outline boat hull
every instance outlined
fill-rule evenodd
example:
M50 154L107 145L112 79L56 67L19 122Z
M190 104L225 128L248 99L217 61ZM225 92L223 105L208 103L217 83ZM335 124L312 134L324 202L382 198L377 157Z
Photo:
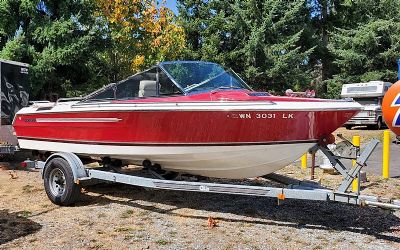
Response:
M101 157L107 156L113 158L122 160L127 164L141 164L144 159L150 159L154 163L160 164L166 170L175 171L190 174L221 178L243 178L260 176L274 172L298 159L306 151L315 144L315 141L301 141L288 145L284 142L280 143L278 142L265 145L245 145L217 146L213 145L195 146L138 146L94 145L74 143L53 142L47 141L19 139L20 147L40 150L51 151L56 150L66 152L74 152L82 156Z
M123 160L127 163L140 163L145 160L160 164L164 169L210 177L233 178L255 177L273 172L289 164L298 158L319 140L326 137L362 109L355 102L324 102L320 101L308 102L302 100L298 102L290 101L265 101L193 102L135 103L107 102L83 104L74 102L57 104L53 107L29 107L19 111L13 123L21 148L50 152L61 151L70 152L80 155L107 157Z
M169 104L159 105L146 104L139 106L134 104L126 105L108 104L94 106L72 106L59 111L53 108L51 112L41 112L25 110L20 111L16 117L13 125L19 139L38 139L52 141L75 143L129 145L166 144L196 145L211 144L218 144L225 145L241 143L255 143L262 144L282 141L286 142L308 140L317 140L330 134L357 113L359 109L344 108L340 109L336 106L342 103L334 103L334 109L329 107L329 103L280 103L279 105L266 103L241 103L223 104L219 103L192 105L194 104Z

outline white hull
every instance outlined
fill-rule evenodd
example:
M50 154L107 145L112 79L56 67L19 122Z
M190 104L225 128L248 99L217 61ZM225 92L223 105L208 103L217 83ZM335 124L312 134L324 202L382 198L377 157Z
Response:
M98 156L108 156L111 158L120 159L127 163L137 164L147 159L154 163L160 164L163 169L185 173L210 177L227 178L244 178L260 176L274 172L295 161L311 147L316 143L314 142L298 142L290 144L251 145L219 146L131 146L107 145L96 145L72 143L67 143L20 139L19 142L21 148L28 148L33 150L67 152L73 152L79 155Z

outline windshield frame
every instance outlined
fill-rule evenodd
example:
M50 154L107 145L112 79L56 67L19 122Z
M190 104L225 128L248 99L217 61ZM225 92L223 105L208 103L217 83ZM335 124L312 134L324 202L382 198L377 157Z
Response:
M188 95L199 92L195 91L191 91L196 89L199 85L195 87L188 90L185 90L172 76L163 66L168 64L187 63L201 63L217 65L221 67L225 71L222 73L228 73L235 77L243 87L239 89L245 90L254 91L238 74L231 69L223 66L216 63L204 61L168 61L164 62L161 62L154 66L150 67L145 70L138 72L126 78L119 81L110 83L92 92L81 98L80 103L100 102L100 101L104 102L116 100L114 92L114 98L91 99L96 95L109 89L114 88L116 89L119 84L139 74L142 74L152 70L155 68L157 69L157 82L159 81L158 77L160 69L172 82L181 92L180 96L181 95ZM232 88L232 90L240 90L237 88Z
M199 63L217 65L223 68L224 72L222 73L228 73L233 74L232 76L237 78L237 79L241 85L245 88L240 88L246 90L254 91L235 71L230 68L227 68L219 64L211 62L203 61L193 61L183 60L181 61L171 61L161 62L158 64L160 68L171 80L185 95L188 95L195 92L196 88L202 85L202 84L199 85L189 89L183 88L165 68L164 65L182 63ZM204 80L207 81L211 79L212 78Z
M143 74L154 69L156 69L157 71L156 75L157 81L158 82L158 69L160 69L159 65L154 65L142 71L136 73L128 77L123 79L116 82L112 82L90 93L83 97L82 98L79 102L80 103L95 102L104 101L108 101L119 100L121 99L116 98L116 94L114 91L114 98L112 98L92 99L92 97L98 94L113 88L115 92L118 86L118 85L140 74ZM172 83L176 84L175 82Z

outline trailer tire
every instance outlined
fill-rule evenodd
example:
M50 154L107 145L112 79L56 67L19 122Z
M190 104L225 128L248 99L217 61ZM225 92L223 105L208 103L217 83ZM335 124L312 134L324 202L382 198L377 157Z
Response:
M79 198L80 194L80 186L74 182L74 176L71 168L66 160L60 157L57 157L52 159L46 164L43 176L44 180L44 187L48 197L55 204L63 206L73 205Z

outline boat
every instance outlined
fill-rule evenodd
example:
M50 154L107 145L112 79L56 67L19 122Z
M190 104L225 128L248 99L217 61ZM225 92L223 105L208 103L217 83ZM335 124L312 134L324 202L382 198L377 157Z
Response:
M83 157L101 158L119 161L123 164L140 164L147 162L160 166L162 170L211 177L236 179L261 176L274 172L292 163L317 143L331 138L330 134L363 109L361 105L351 100L333 100L272 95L267 92L256 92L249 86L232 70L211 62L193 61L160 62L159 64L119 82L110 84L78 100L61 99L56 102L36 102L18 112L13 123L20 148L45 152L70 152Z

